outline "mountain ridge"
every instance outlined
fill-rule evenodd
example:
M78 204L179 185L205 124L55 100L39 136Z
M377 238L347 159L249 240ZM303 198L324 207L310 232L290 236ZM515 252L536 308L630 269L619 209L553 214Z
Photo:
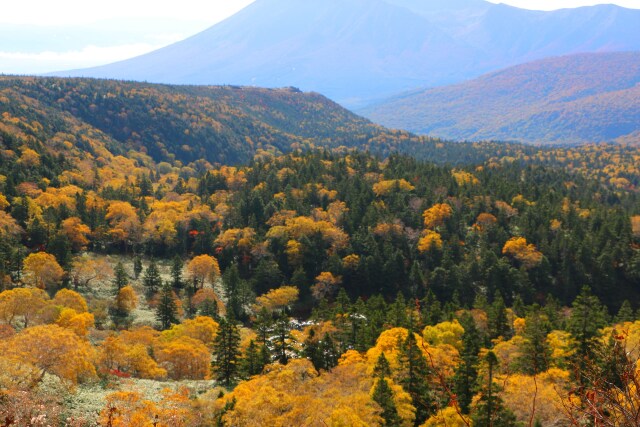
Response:
M508 66L542 57L587 51L640 49L640 34L634 30L640 19L640 10L625 9L612 4L547 12L525 10L481 1L457 2L455 8L434 12L422 3L410 0L360 0L313 2L298 2L287 0L258 0L235 15L188 39L136 58L100 67L54 73L54 75L111 78L175 84L233 84L272 87L295 86L307 91L319 92L349 107L361 106L377 99L415 88L456 83Z
M488 74L461 84L412 92L359 111L367 117L382 124L439 137L468 140L487 139L537 143L576 143L626 140L639 130L640 106L640 52L620 52L618 53L580 54L550 58L516 66Z

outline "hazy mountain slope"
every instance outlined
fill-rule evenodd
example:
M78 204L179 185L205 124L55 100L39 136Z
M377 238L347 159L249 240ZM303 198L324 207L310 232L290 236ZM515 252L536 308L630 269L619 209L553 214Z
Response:
M548 12L536 12L475 0L426 2L418 0L331 0L309 2L296 0L258 0L234 16L189 39L136 58L97 68L57 73L63 75L114 78L185 84L236 84L272 87L293 86L320 92L345 105L356 106L412 88L454 83L497 69L546 56L588 51L640 49L640 33L636 30L640 17L640 11L609 5Z
M640 52L585 54L551 58L505 69L462 84L423 91L390 100L362 111L364 115L382 124L447 138L464 139L496 139L548 143L566 142L573 143L590 141L595 142L624 138L640 129Z

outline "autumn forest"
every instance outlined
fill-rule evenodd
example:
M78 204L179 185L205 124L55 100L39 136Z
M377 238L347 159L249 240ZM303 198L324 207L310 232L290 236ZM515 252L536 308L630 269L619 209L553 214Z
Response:
M640 148L632 144L596 144L547 148L498 142L456 143L385 129L355 115L318 94L286 89L172 86L101 80L0 77L0 426L466 426L634 426L640 422L640 173Z

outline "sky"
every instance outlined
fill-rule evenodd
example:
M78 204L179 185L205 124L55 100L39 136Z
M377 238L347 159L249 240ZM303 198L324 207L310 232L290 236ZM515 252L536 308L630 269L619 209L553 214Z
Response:
M136 56L175 42L206 29L250 4L254 0L113 0L102 2L82 0L22 0L2 2L0 17L0 73L11 74L33 74L101 65ZM603 1L575 0L489 0L529 9L548 10L597 4ZM610 2L626 7L640 9L640 0L619 0Z

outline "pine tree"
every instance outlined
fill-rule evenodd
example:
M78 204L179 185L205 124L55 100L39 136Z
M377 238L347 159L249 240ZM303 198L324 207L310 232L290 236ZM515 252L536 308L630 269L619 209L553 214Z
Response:
M156 317L160 324L162 331L170 328L172 324L178 324L177 313L178 309L175 295L172 288L168 282L162 288L162 289L156 310Z
M292 338L291 335L289 318L283 313L275 322L273 332L275 336L272 342L273 348L273 353L276 360L283 365L287 364L289 360L289 354L292 350L291 345Z
M400 355L399 360L401 368L401 377L399 382L405 391L409 393L416 408L416 425L422 424L434 411L434 406L432 393L429 387L429 371L426 360L421 350L418 346L413 332L409 331L406 339L400 349Z
M383 351L378 358L374 367L374 371L373 372L375 376L380 377L391 377L391 371L390 366L388 360Z
M549 325L542 314L539 306L534 305L531 311L527 316L525 322L525 329L523 335L524 341L522 349L522 355L518 361L521 371L527 374L533 375L544 372L548 369L551 356L551 350L547 341L547 336L550 331Z
M117 294L121 289L129 284L129 278L126 272L123 264L119 261L114 269L114 279L113 283L115 287L115 293Z
M489 311L488 316L490 338L493 339L501 337L505 339L509 339L511 335L511 329L509 325L506 308L502 296L498 293Z
M225 294L227 301L227 310L234 318L239 319L244 316L243 300L245 299L243 294L246 293L247 283L241 279L237 265L233 263L225 272L223 276L223 283Z
M177 290L178 289L182 289L185 285L182 274L183 273L184 263L182 259L178 254L173 259L171 269L171 273L172 287Z
M382 413L381 415L384 420L384 426L395 427L401 425L401 420L398 414L394 399L393 391L384 377L378 377L372 396L373 400L382 408Z
M482 339L473 319L467 312L461 317L460 322L464 329L462 337L463 347L461 354L461 362L456 369L454 379L454 387L455 391L461 411L465 414L469 414L472 400L475 394L476 384L478 376L477 366L478 362L478 356L482 343Z
M242 370L245 378L260 374L264 367L264 365L261 358L259 346L256 344L254 340L251 340L245 352L245 354L242 360Z
M322 369L326 370L330 370L337 365L340 357L340 352L337 350L333 340L329 334L325 334L320 343L319 350L322 357Z
M315 330L311 329L308 336L304 342L304 348L303 353L305 357L311 361L315 368L318 371L324 367L324 359L318 342L315 337Z
M213 359L212 366L218 380L223 382L228 387L238 374L240 353L239 349L240 341L240 334L236 325L230 319L222 318L220 322L218 333L214 339L213 348Z
M635 318L630 302L628 300L624 300L615 318L616 323L633 322Z
M493 380L493 374L498 364L498 359L492 351L488 352L484 361L487 365L488 371L487 382L483 386L481 390L480 397L472 413L473 426L500 427L515 427L519 425L515 416L512 411L505 407L502 400L498 395L499 389Z
M153 259L145 271L143 279L143 284L145 287L147 296L150 297L154 295L162 285L162 280L156 263Z
M580 384L583 385L588 381L584 374L589 361L593 362L595 358L595 351L599 334L599 330L606 325L607 317L606 308L602 305L597 297L591 294L590 288L585 286L572 304L572 310L567 329L572 335L574 339L574 359L577 364L576 370Z
M140 256L136 256L134 259L133 269L134 273L134 277L137 281L142 272L143 268L142 260Z

